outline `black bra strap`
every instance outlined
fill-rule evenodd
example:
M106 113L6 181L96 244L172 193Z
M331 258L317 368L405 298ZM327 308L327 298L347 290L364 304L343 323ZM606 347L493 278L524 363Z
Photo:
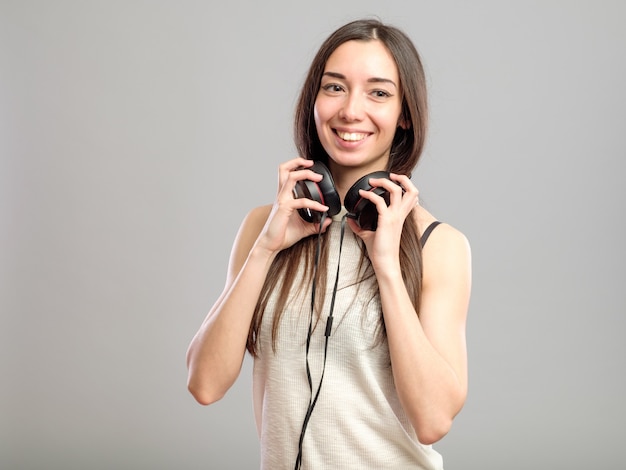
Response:
M441 223L440 221L434 221L428 226L422 235L421 240L420 238L420 243L422 247L423 248L428 238L435 227Z

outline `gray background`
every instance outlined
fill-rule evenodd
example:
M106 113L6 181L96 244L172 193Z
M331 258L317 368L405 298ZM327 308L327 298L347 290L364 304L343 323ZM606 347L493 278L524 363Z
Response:
M8 469L252 469L258 465L258 446L252 413L249 359L240 378L223 401L203 409L186 391L185 352L189 341L222 288L232 238L248 208L273 200L278 163L295 156L291 132L293 105L311 57L326 35L348 20L372 14L406 29L422 52L430 86L432 125L427 149L415 178L425 207L469 236L474 254L474 288L468 324L471 393L451 432L436 447L444 454L447 470L622 468L625 413L624 291L626 255L623 244L625 197L623 170L626 153L626 7L622 1L321 1L304 3L167 1L1 1L0 5L0 467Z

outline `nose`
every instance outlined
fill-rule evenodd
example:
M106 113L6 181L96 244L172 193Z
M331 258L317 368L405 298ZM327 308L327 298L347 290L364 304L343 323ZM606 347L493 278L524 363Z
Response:
M353 93L347 95L344 101L339 113L339 117L349 122L358 121L362 120L364 112L365 107L363 102L363 98L357 94Z

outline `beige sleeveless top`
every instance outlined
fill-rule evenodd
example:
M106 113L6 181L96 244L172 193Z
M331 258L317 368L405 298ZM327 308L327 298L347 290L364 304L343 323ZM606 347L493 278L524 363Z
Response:
M312 333L309 356L314 395L318 388L323 367L325 319L328 315L338 260L341 264L334 310L334 321L328 345L326 365L321 391L307 427L303 444L302 469L362 470L369 469L414 469L443 470L442 457L431 447L420 443L398 399L393 380L387 343L380 335L381 321L380 299L375 294L375 280L373 276L361 283L357 283L361 251L356 237L346 225L340 261L339 248L342 213L335 217L329 229L329 273L322 319ZM253 363L253 391L255 415L260 440L261 468L265 470L292 470L295 465L302 426L311 395L306 373L305 351L312 289L308 286L290 299L281 319L276 352L272 350L271 329L275 303L272 298L264 315L258 343L259 354Z

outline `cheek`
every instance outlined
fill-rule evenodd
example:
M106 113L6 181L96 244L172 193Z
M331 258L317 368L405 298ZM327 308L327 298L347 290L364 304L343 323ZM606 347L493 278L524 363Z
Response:
M317 100L315 101L313 113L314 115L314 120L318 136L322 143L324 144L326 140L325 135L327 131L327 125L332 115L328 107L323 100Z
M384 116L381 116L381 124L387 129L393 133L395 133L396 129L401 126L402 117L400 112L395 110L392 112L390 112Z
M323 99L321 101L318 97L315 102L314 107L314 118L315 122L318 127L322 124L328 120L328 107L325 103Z
M318 102L316 100L314 107L314 113L313 111L314 117L314 121L316 125L316 126L319 130L321 119L318 106Z

